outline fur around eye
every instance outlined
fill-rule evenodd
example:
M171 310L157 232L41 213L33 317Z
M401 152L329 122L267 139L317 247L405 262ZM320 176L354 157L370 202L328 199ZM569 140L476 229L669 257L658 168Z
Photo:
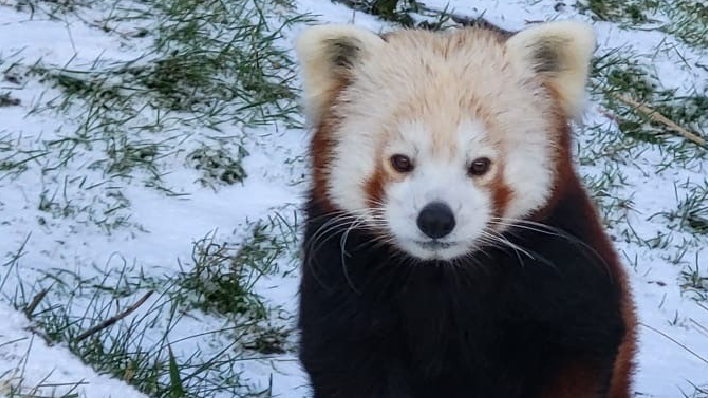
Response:
M486 174L489 170L491 166L491 160L486 157L482 157L476 159L472 161L468 168L468 173L473 176L480 176Z
M413 165L412 160L408 156L400 154L396 154L390 157L391 166L398 172L403 173L409 172L413 170Z

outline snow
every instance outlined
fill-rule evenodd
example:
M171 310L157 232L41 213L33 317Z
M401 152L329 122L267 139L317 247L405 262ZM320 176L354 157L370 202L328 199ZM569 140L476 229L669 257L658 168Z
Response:
M286 205L300 205L303 186L291 184L303 170L303 164L287 165L278 159L300 156L306 151L307 133L268 126L249 133L262 135L258 143L250 142L244 166L249 174L244 184L218 188L218 192L195 184L196 173L179 165L167 179L170 185L190 194L185 197L168 197L137 182L133 184L112 180L130 202L130 221L140 223L146 232L118 229L109 234L85 222L53 219L37 208L37 199L46 187L64 187L55 180L86 176L90 182L104 182L104 174L86 168L98 155L92 152L78 154L70 169L51 176L41 175L39 167L32 167L16 179L0 178L0 255L7 259L26 240L20 273L24 279L52 269L66 269L91 277L91 266L110 268L115 261L136 262L152 276L178 272L178 259L189 259L192 242L215 230L224 238L237 237L239 227ZM682 268L667 260L671 253L618 239L616 243L629 270L642 324L635 389L645 397L670 398L693 391L691 383L708 383L708 332L697 325L708 326L708 311L682 292L678 282ZM148 42L109 34L70 16L63 20L31 18L0 1L0 62L18 52L15 60L37 60L52 65L88 65L96 59L127 60L140 56ZM51 346L31 332L31 322L8 304L0 301L0 396L4 395L21 368L25 388L41 383L83 382L78 389L84 397L144 397L125 382L98 374L61 345ZM694 160L691 168L676 168L657 174L654 169L665 155L651 148L621 168L627 185L618 192L633 198L635 211L627 217L637 234L646 240L666 231L666 224L648 216L676 208L674 181L700 183L705 180L707 160ZM689 67L706 55L660 33L619 29L615 24L600 21L596 24L601 52L628 43L640 54L650 56L664 86L690 90L687 82L708 83L707 72ZM41 140L60 137L77 123L70 115L30 114L31 109L59 93L40 82L29 80L18 84L0 80L0 94L7 90L22 102L19 107L0 108L0 140L8 135L23 148L36 148ZM442 10L447 4L457 13L472 16L481 15L507 29L521 29L528 21L583 18L571 4L558 8L555 1L500 0L484 2L461 0L427 0L426 5ZM306 379L292 353L244 365L244 370L255 379L273 377L274 396L297 398L307 395ZM297 11L315 14L320 22L354 23L373 30L385 30L391 27L373 17L329 1L296 0ZM291 314L295 313L297 275L260 281L259 292ZM689 241L686 260L707 272L708 264L708 244L686 233L672 232L674 242ZM170 338L174 340L222 327L222 321L206 316L184 323ZM84 191L68 185L68 196L79 205L94 204ZM656 46L676 47L688 60L680 70L671 51L655 52ZM613 123L591 107L584 125ZM183 341L176 351L187 353L196 349L196 343ZM603 172L601 165L584 167L581 171L590 174ZM13 278L9 278L3 292L13 292ZM288 32L290 39L301 30L302 24ZM0 282L11 271L0 268ZM130 30L129 22L123 21L120 29ZM678 344L684 345L699 356L693 355ZM679 188L679 199L687 190Z
M25 316L5 304L0 303L0 365L0 397L9 394L13 380L23 375L22 392L32 391L43 396L51 396L49 393L66 394L76 385L82 386L90 397L121 398L147 398L119 380L97 374L61 346L51 346L27 329L32 326ZM53 384L65 384L59 387L52 387Z

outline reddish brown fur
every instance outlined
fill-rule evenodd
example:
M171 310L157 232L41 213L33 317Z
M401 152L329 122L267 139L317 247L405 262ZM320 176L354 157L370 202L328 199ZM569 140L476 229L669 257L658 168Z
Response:
M621 284L625 287L623 302L623 317L627 328L624 340L619 349L612 377L612 383L610 389L609 398L628 398L631 396L632 382L632 377L634 369L634 359L637 347L636 348L637 331L636 333L637 319L635 310L630 293L627 291L628 283L625 275Z
M500 164L496 166L496 173L490 183L490 187L492 196L493 210L493 216L497 218L503 217L506 208L514 193L512 188L508 186L506 182L503 179L504 164Z
M510 201L513 194L513 190L509 187L502 181L500 181L492 187L492 197L494 213L494 216L498 218L502 217L504 213L504 210Z
M622 292L622 314L626 330L613 370L609 398L629 398L631 394L632 383L631 381L634 369L634 357L636 350L636 339L637 319L628 277L607 234L595 223L588 223L592 228L595 241L586 243L593 247L604 261L613 278L618 282ZM540 220L544 218L545 209L549 209L555 205L561 196L570 192L580 192L584 190L573 164L571 152L571 132L564 116L559 110L554 119L557 121L559 136L558 158L556 164L556 180L553 193L546 208L539 211L533 218ZM581 362L570 367L567 375L559 375L559 379L579 380L587 377L586 373L591 369L589 362L584 369ZM573 386L564 382L559 382L559 389L543 398L581 398L585 396L578 393L568 394L564 386ZM600 220L599 214L591 201L584 201L578 211L585 214L585 219L592 220ZM557 101L558 97L551 88L547 88Z
M596 367L592 365L590 361L578 361L566 365L562 373L559 374L554 384L541 394L541 398L596 398L598 395L598 391L600 383Z
M375 205L382 202L384 198L386 184L390 181L390 174L382 164L370 178L367 182L366 186L366 190L370 205L373 207L379 207ZM382 159L383 155L378 155L378 159Z
M313 178L313 198L320 203L329 211L334 211L335 208L328 196L328 180L335 143L332 137L335 130L341 121L336 115L332 108L325 110L320 119L310 143L310 152L312 156ZM332 92L328 93L327 97L334 102L338 94L345 89L348 83L347 79L343 78Z
M337 122L330 118L323 118L312 139L310 149L313 156L313 193L314 199L326 206L330 212L334 208L327 196L327 191L328 171L330 167L333 144L330 133Z

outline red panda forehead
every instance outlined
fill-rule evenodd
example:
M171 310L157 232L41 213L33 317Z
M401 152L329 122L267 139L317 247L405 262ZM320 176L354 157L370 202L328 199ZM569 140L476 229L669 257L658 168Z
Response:
M503 151L503 137L493 133L497 130L476 118L467 118L427 117L413 114L411 118L399 118L400 122L391 130L385 131L380 140L380 146L390 153L401 152L427 158L442 163L456 163L471 161L470 156L478 157L482 156L499 157Z
M434 71L436 67L456 69L456 72L467 71L472 72L490 68L498 71L507 67L509 60L506 54L505 40L490 31L478 29L468 29L447 33L443 33L420 30L411 31L407 30L396 32L388 41L383 54L379 54L370 64L374 65L378 64L397 63L397 67L409 70L422 68L424 72Z
M342 125L352 125L345 134L358 134L363 131L381 136L383 140L395 140L397 135L411 133L420 134L421 129L430 136L430 146L442 153L458 153L466 132L470 139L475 138L481 144L497 146L532 140L552 140L555 126L551 116L553 107L552 99L544 91L522 83L514 84L513 77L506 79L502 76L482 73L457 73L454 68L438 67L433 60L423 68L429 68L434 73L423 73L409 66L398 75L365 76L346 90L339 106L343 120ZM400 76L407 76L407 81L395 81Z
M451 124L457 125L466 119L478 119L490 128L507 124L538 123L553 110L554 102L538 81L528 78L528 74L511 66L502 40L499 36L484 30L473 30L445 35L422 31L405 31L394 34L388 39L387 51L359 67L350 83L340 96L343 115L365 117L382 125L392 122L398 123L412 116L434 119L450 119ZM541 131L546 126L537 126Z

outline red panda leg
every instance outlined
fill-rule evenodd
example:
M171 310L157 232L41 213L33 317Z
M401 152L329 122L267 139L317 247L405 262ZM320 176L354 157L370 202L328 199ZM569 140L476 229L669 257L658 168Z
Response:
M629 398L633 396L632 391L632 380L634 369L634 362L637 346L637 326L638 324L636 312L630 292L631 290L628 283L628 276L623 272L619 272L619 278L623 286L625 291L622 304L622 315L625 325L625 334L623 340L618 349L613 370L612 379L609 391L608 398Z
M613 376L608 398L630 398L632 395L632 380L634 364L634 357L636 349L636 341L634 337L635 333L633 328L620 346L613 371Z
M598 362L586 360L578 360L565 364L549 386L542 393L539 398L631 398L631 382L633 367L633 358L635 350L635 343L631 332L620 346L614 365L611 370L611 380L608 386L607 373L607 367L598 366Z
M606 382L603 378L606 378L606 372L602 372L594 361L582 360L578 360L574 362L570 362L563 366L549 386L542 392L539 398L596 398L605 397L600 395ZM604 387L605 391L608 388Z

